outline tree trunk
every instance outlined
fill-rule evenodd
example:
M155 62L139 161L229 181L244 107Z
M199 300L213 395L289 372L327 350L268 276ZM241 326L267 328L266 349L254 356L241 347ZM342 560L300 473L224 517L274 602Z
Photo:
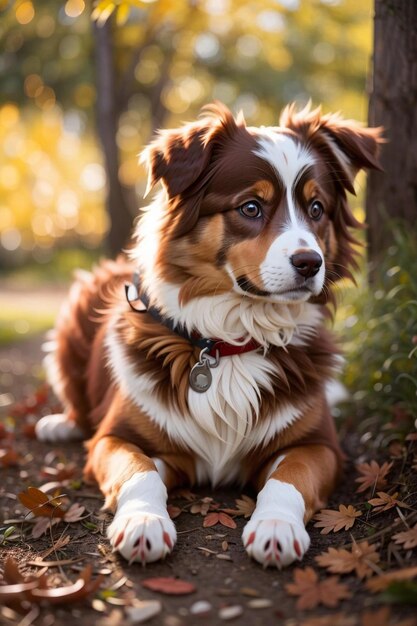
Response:
M105 24L99 26L93 21L93 29L96 53L97 110L98 131L103 151L106 175L107 179L106 206L110 223L107 241L108 252L113 256L117 255L127 243L130 235L133 219L137 209L134 190L123 186L120 181L118 173L120 164L119 152L116 140L119 112L117 105L117 90L115 77L112 38L111 19L108 19Z
M375 0L373 81L370 99L369 118L370 126L384 126L387 143L382 146L381 155L381 162L384 172L371 172L368 180L367 197L367 211L369 254L371 265L371 275L376 275L378 262L392 241L392 228L391 219L404 221L409 228L415 229L415 222L417 218L417 0Z

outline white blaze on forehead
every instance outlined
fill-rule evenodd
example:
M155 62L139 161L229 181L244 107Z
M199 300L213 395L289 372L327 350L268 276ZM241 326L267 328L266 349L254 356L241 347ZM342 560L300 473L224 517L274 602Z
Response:
M281 180L286 190L287 199L290 221L291 225L298 225L293 197L293 192L295 184L307 167L314 165L314 158L306 148L300 145L291 137L272 128L262 128L257 130L259 148L253 153L269 162L274 169Z

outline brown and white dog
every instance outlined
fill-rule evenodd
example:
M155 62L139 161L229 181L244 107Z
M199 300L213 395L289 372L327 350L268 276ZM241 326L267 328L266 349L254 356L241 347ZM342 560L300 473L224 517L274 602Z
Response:
M247 127L242 116L235 119L227 108L217 103L205 109L201 119L178 130L162 131L143 154L149 169L149 189L161 181L162 187L139 221L128 259L103 263L91 274L80 274L56 325L54 347L46 359L50 379L65 408L65 414L43 417L36 427L39 440L54 441L82 436L89 438L86 476L96 479L115 517L107 532L111 543L128 561L150 562L162 558L174 548L177 532L166 510L167 490L186 483L252 483L258 491L256 508L242 535L247 553L262 564L282 567L302 557L310 545L305 523L323 505L336 484L342 457L326 400L326 391L341 360L330 333L322 323L335 281L348 276L354 263L354 239L349 229L359 226L347 204L346 191L352 192L355 175L362 167L377 168L379 132L308 108L297 114L293 106L284 110L279 127ZM126 302L124 286L139 271L139 293Z

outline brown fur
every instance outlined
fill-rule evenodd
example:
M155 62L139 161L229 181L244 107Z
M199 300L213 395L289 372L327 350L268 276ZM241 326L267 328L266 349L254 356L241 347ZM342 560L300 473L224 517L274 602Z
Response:
M186 444L176 444L137 406L127 399L112 378L107 363L105 339L110 323L137 374L148 374L156 383L157 401L183 415L188 415L188 373L197 360L199 351L186 340L155 320L149 313L133 313L124 300L123 284L131 278L133 266L122 258L115 262L102 263L90 278L80 277L72 290L68 306L57 326L57 361L63 383L62 397L69 415L90 437L86 477L97 479L109 505L114 508L119 487L135 473L155 469L152 457L163 459L168 467L167 486L195 481L195 457ZM162 132L145 152L150 171L149 186L161 180L168 195L157 262L158 273L164 280L180 286L180 304L190 302L193 298L227 292L233 287L224 266L228 263L261 293L263 288L258 269L272 241L281 232L288 209L281 184L269 164L254 154L256 139L240 118L237 122L226 108L217 104L206 110L203 119L179 130ZM276 456L285 450L286 457L272 477L292 484L304 495L307 519L322 505L333 487L342 457L324 395L323 382L330 378L338 351L329 332L323 327L302 346L271 347L264 358L272 362L276 373L271 390L263 388L259 420L269 420L278 409L288 404L303 409L303 415L267 444L254 448L243 462L242 479L261 487ZM346 190L352 191L354 174L361 167L377 167L378 132L313 111L297 114L291 107L283 113L281 131L306 144L317 158L317 164L304 173L294 192L299 206L306 214L312 199L320 199L326 212L320 222L310 223L325 257L327 270L324 291L316 301L329 299L334 281L350 275L355 265L355 239L349 229L360 226L347 205ZM254 197L262 201L266 221L241 220L235 209Z

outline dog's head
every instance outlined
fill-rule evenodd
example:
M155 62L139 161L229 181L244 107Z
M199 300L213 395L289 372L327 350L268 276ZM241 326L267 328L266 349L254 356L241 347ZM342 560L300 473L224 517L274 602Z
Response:
M196 297L232 292L255 298L286 303L307 301L311 298L325 300L332 284L339 278L348 276L355 263L354 240L351 228L360 226L348 206L346 192L354 192L354 178L361 168L379 168L377 158L380 130L364 128L352 121L344 121L336 115L322 115L320 110L296 112L293 106L285 108L278 127L247 127L242 116L235 119L226 107L217 103L203 110L203 118L178 130L162 131L142 155L149 169L149 190L160 180L165 190L164 200L157 203L161 211L155 263L159 274L166 282L180 286L180 300L184 303Z

